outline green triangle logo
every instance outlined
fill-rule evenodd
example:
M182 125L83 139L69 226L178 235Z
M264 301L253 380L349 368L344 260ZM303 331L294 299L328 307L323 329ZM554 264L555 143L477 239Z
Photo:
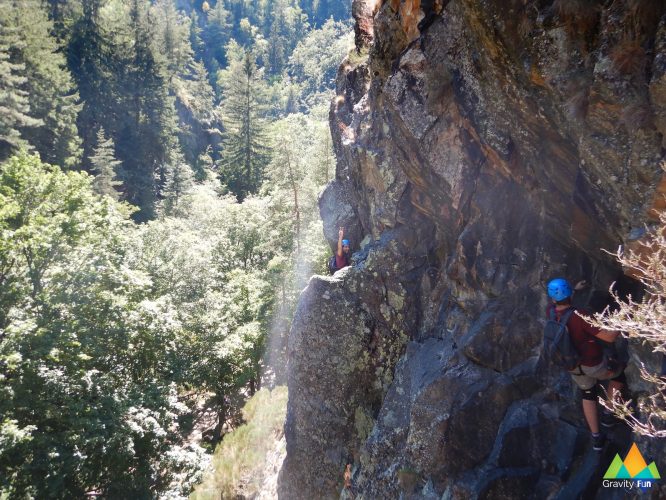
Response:
M619 454L616 454L606 473L603 477L605 479L613 479L618 478L618 474L620 470L624 465L622 460Z
M657 479L661 479L660 475L657 469L655 462L653 461L648 467L649 471L650 470L652 477L652 478Z

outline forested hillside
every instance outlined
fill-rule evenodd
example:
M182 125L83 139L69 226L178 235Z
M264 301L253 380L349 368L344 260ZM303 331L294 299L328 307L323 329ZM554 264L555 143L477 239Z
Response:
M193 433L201 413L213 414L210 442L219 442L225 429L238 423L241 405L265 383L281 382L283 343L298 293L312 272L324 270L327 252L317 208L317 193L336 171L327 119L337 67L352 47L351 3L331 0L48 0L0 0L0 497L80 498L86 495L132 498L187 495L201 474L208 457Z

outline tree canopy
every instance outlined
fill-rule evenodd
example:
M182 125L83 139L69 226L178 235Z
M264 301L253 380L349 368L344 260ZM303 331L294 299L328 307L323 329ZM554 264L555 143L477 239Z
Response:
M327 251L317 210L317 194L334 173L327 115L335 69L351 48L350 5L344 2L281 0L130 0L1 1L0 20L0 497L78 497L89 495L122 498L188 495L209 457L200 433L212 432L212 445L242 420L242 404L263 386L281 382L285 340L298 294L312 272L323 271ZM214 415L204 429L201 415Z

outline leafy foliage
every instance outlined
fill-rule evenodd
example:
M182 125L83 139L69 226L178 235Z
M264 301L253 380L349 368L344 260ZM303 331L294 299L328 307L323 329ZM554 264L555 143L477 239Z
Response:
M192 423L203 409L214 413L213 442L219 441L227 428L239 425L244 401L266 384L281 380L286 335L298 294L313 271L322 270L326 254L316 202L318 192L334 173L327 112L335 66L349 37L344 25L327 17L349 15L349 5L291 0L154 1L86 0L29 1L5 3L0 11L0 417L0 497L81 497L89 495L124 498L186 495L200 478L206 455L195 443L201 428Z
M351 28L347 24L329 19L321 28L310 31L297 45L289 58L288 71L293 80L299 84L303 96L314 96L333 87L336 74L339 64L353 46L353 38Z
M86 174L66 173L40 163L37 158L23 155L5 162L0 169L3 282L1 302L3 337L0 346L3 434L0 447L1 489L12 496L37 495L43 491L55 496L83 496L90 488L114 496L142 496L166 483L170 472L161 458L177 443L178 416L186 409L178 402L175 386L162 375L169 372L169 349L177 330L158 312L160 307L147 299L151 284L147 276L124 267L124 252L133 231L128 208L108 198L96 198L91 189L91 180Z

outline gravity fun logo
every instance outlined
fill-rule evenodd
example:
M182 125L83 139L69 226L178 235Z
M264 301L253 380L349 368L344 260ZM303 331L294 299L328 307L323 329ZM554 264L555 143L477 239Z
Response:
M654 461L648 465L634 442L624 461L622 461L619 454L616 454L614 459L605 474L602 483L604 487L618 487L628 489L638 488L644 490L650 488L656 480L661 478Z

